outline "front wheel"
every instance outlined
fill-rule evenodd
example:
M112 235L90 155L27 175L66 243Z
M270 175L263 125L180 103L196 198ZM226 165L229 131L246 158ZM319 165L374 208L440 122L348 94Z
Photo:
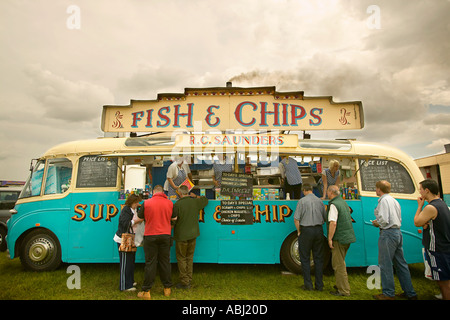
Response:
M24 239L21 246L20 258L22 264L26 269L34 271L51 271L56 269L61 264L61 250L59 242L56 236L50 231L43 229L38 229L29 233Z
M298 236L296 231L288 236L284 241L281 248L280 253L280 259L283 265L291 272L297 274L302 274L302 266L299 253L298 246ZM324 236L324 270L327 268L330 260L331 254L326 238ZM314 266L313 258L311 255L311 270Z

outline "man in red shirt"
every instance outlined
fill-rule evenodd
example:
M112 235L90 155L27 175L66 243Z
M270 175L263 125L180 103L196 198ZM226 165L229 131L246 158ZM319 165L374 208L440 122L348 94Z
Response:
M158 185L153 188L153 197L145 201L138 214L140 218L145 220L144 242L145 264L145 274L141 292L139 292L138 297L151 300L150 290L153 286L157 270L159 265L160 278L164 288L164 296L170 296L172 283L171 278L170 249L172 222L177 219L173 214L173 204L164 193L162 186Z

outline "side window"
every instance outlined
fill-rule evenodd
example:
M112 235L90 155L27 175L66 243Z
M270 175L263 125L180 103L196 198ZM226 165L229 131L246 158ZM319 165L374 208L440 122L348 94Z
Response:
M380 180L386 180L391 183L391 193L397 193L412 194L415 190L414 184L407 170L401 164L394 161L381 159L371 159L367 162L366 160L360 159L359 162L361 177L361 189L365 191L376 191L376 182Z
M116 187L117 182L118 164L118 158L109 158L98 155L99 156L88 155L90 156L84 156L79 159L77 180L76 185L77 188L85 188Z
M60 194L66 192L70 186L72 173L72 162L65 158L49 159L48 161L45 188L44 194Z
M13 209L16 201L18 197L19 193L18 191L9 191L7 190L3 191L3 189L0 193L0 210L8 210Z
M38 161L36 165L34 166L33 170L26 183L19 197L20 198L25 198L35 196L39 196L41 191L42 181L44 173L45 161Z

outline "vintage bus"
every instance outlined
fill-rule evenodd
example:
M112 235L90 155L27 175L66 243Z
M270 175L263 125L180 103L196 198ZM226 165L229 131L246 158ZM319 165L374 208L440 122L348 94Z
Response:
M200 214L200 233L195 252L194 263L263 264L282 264L293 272L301 272L295 225L293 219L297 201L284 198L278 167L281 155L289 155L296 160L304 182L313 184L316 195L322 170L327 167L330 160L339 160L341 167L342 195L352 210L353 225L357 240L350 248L346 260L348 267L376 265L378 260L377 244L379 230L371 224L378 199L375 192L375 182L384 178L392 183L392 195L401 203L405 258L408 263L422 262L421 228L414 227L413 218L417 208L418 184L424 177L411 157L399 150L385 145L347 140L332 140L328 141L301 139L296 134L250 133L219 133L215 134L207 133L152 134L138 137L100 138L95 140L70 142L53 147L33 163L30 176L12 212L8 225L7 241L10 258L20 257L23 266L33 270L53 270L62 263L113 263L119 261L117 246L113 239L124 198L131 187L135 186L135 191L144 193L145 189L165 182L167 168L175 157L185 157L189 162L195 185L193 192L207 196L211 200ZM234 163L234 172L244 172L248 166L252 176L252 190L253 220L246 223L222 223L221 218L221 203L226 197L216 193L212 181L212 162L225 155ZM136 262L144 262L143 248L138 247ZM172 262L176 261L173 249Z

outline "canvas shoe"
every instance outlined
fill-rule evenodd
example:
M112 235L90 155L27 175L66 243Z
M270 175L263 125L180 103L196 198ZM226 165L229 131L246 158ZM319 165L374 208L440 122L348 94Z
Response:
M143 291L139 292L137 296L139 297L137 298L141 298L145 300L151 300L151 298L150 291Z

